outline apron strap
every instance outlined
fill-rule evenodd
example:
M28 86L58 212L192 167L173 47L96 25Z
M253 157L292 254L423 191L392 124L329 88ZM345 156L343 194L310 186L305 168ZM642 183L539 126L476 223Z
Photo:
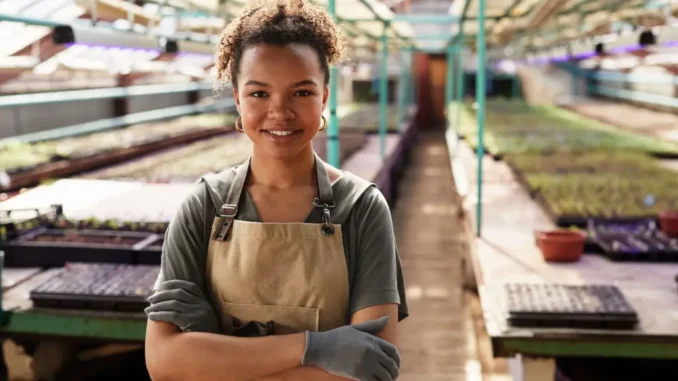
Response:
M314 167L315 166L317 182L317 188L318 194L317 203L331 205L335 204L332 187L326 170L325 165L321 158L316 154Z
M330 237L334 235L334 228L331 224L331 215L330 210L334 208L336 205L333 195L332 187L323 161L315 154L315 164L318 193L318 197L314 199L313 203L316 208L320 208L322 212L322 218L323 224L321 231L324 236Z
M227 197L225 201L225 205L232 205L236 206L240 204L239 203L249 172L251 161L251 156L240 166L236 170L235 176L229 190Z
M251 160L251 156L241 165L236 169L236 173L228 193L225 204L222 205L217 218L220 219L219 224L213 235L213 240L222 241L226 240L227 235L238 213L238 207L242 192L248 176Z
M224 241L237 215L239 202L249 173L251 156L247 161L237 168L235 176L228 193L225 204L220 209L218 218L220 218L219 224L212 239ZM315 154L314 166L316 174L318 197L314 199L313 205L322 210L322 215L323 225L321 232L326 236L332 236L334 233L334 229L331 223L330 209L334 208L336 205L333 195L332 187L323 161Z

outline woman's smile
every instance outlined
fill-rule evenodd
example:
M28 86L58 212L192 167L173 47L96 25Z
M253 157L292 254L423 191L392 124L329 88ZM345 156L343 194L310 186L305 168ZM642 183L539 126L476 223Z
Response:
M287 143L297 139L303 137L303 129L273 129L269 130L261 130L268 140L274 143Z

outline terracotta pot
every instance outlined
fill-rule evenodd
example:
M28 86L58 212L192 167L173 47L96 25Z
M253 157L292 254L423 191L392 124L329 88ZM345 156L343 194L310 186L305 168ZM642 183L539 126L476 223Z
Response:
M660 224L662 231L666 234L670 236L678 236L678 210L665 210L660 213Z
M581 232L566 230L552 230L554 231L535 232L537 245L540 249L545 260L555 262L571 262L579 260L583 253L586 240L586 235Z

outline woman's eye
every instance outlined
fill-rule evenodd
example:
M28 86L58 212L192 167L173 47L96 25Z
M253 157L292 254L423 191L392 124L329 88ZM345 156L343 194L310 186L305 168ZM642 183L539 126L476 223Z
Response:
M253 97L258 97L256 98L263 97L267 96L268 95L264 92L262 91L252 92L251 95Z
M295 96L300 96L304 97L307 96L311 96L313 93L311 91L305 90L300 90L296 92L295 91Z

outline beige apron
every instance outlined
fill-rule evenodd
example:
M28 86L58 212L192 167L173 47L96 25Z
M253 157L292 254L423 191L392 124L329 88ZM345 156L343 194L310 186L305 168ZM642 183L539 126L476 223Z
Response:
M349 294L347 266L343 246L341 226L331 223L330 211L335 205L330 182L323 162L316 156L315 167L317 175L318 197L313 201L314 206L322 210L323 223L255 223L237 220L237 209L249 171L250 160L238 167L226 200L213 224L207 259L206 274L212 300L220 318L223 332L231 336L238 327L255 324L261 332L249 336L297 333L307 330L322 331L349 324L348 310Z

